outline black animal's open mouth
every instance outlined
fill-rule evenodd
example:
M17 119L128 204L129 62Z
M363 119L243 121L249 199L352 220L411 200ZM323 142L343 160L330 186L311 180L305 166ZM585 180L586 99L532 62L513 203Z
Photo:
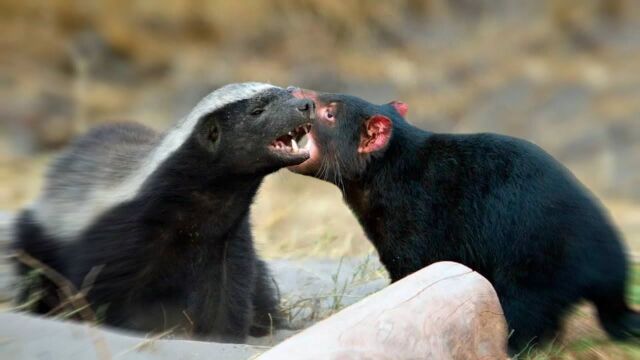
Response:
M309 150L307 147L307 142L308 134L311 130L311 123L307 123L299 126L274 140L269 146L274 152L286 155L302 155L306 159L309 155Z

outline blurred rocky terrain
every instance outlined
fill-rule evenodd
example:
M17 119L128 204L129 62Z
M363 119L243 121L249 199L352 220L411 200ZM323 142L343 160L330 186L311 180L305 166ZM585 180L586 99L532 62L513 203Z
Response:
M392 2L357 0L280 0L252 3L196 0L126 1L0 1L0 150L0 209L15 210L35 197L45 165L54 152L91 125L110 121L135 120L161 130L186 113L204 94L225 83L249 80L266 81L285 86L291 84L321 90L352 93L378 102L400 99L410 104L409 121L429 130L444 132L498 132L533 140L568 166L608 207L633 247L640 250L640 3L633 0L406 0ZM334 187L284 172L267 180L255 209L255 227L266 254L272 256L318 254L337 257L371 250Z

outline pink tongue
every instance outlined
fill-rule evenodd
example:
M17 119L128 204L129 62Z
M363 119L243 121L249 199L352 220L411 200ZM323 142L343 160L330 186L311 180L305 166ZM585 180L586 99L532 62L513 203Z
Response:
M280 141L277 141L276 143L276 147L278 148L283 147L284 149L285 145L284 142Z

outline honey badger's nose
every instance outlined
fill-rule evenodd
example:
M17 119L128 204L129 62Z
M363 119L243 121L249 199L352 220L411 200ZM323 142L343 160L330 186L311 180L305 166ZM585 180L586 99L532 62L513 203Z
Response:
M315 110L315 106L314 102L308 99L300 99L297 104L296 106L298 111L299 111L304 114L309 114L314 112Z
M303 100L301 104L298 105L298 110L304 112L309 111L313 106L313 102L312 102L309 100Z

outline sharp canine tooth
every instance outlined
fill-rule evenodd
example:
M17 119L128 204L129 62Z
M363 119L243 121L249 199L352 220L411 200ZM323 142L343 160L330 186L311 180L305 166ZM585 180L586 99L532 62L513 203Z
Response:
M291 143L294 150L295 151L297 152L299 149L298 145L295 139L292 138Z

